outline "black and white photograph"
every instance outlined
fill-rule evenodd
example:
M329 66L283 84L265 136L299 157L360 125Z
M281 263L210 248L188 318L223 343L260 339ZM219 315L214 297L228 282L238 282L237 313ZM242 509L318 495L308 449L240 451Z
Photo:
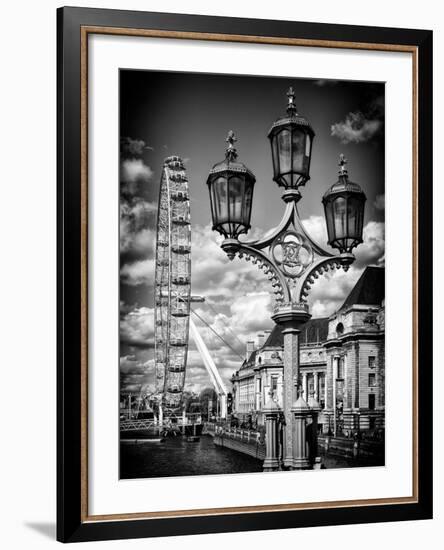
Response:
M375 82L133 70L120 69L120 475L121 479L385 466L385 83Z
M74 5L26 0L3 5L2 52L3 205L3 358L2 549L50 550L56 544L85 543L81 548L210 550L316 548L343 550L348 542L363 550L419 550L425 541L443 539L444 499L439 499L444 413L439 400L444 374L439 365L443 302L441 279L444 189L444 169L439 154L444 148L439 115L443 112L444 64L438 60L444 45L444 22L437 1L398 4L375 0L369 5L349 0L250 2L83 0Z

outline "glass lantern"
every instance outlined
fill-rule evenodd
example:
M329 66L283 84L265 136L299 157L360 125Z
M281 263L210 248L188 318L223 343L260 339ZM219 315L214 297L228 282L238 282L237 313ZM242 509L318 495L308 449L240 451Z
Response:
M209 189L213 228L227 239L237 239L240 234L247 233L250 228L250 222L255 175L242 163L237 160L237 152L233 145L236 140L234 133L230 131L227 139L228 145L224 161L215 165L208 176L207 183Z
M341 154L339 164L340 168L338 181L326 192L322 200L324 207L328 237L328 244L333 247L339 249L340 253L351 253L352 249L362 242L364 211L366 196L358 184L351 182L348 178L348 173L345 168L346 160Z
M303 186L310 178L310 165L313 139L315 134L307 119L298 113L294 101L295 94L292 87L287 93L288 99L287 112L287 116L279 119L275 122L269 132L268 137L271 143L273 166L273 179L278 185L287 189L296 189L300 186Z

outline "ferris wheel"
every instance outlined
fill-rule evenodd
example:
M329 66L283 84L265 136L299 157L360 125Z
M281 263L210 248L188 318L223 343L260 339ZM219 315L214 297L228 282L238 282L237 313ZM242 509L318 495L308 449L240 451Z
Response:
M190 208L187 177L182 160L175 155L165 159L162 171L158 208L155 277L155 364L156 392L161 398L163 407L167 410L173 411L179 408L181 404L184 385L187 359L190 318L191 265L191 245Z

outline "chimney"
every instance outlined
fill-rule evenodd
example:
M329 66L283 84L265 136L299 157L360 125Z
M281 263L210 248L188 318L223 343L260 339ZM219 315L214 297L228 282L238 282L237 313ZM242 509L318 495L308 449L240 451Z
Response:
M250 357L250 356L255 349L255 346L254 341L248 341L246 345L246 358L247 362L248 360Z
M257 336L257 345L258 349L261 349L263 346L265 342L265 334L263 333L259 333Z

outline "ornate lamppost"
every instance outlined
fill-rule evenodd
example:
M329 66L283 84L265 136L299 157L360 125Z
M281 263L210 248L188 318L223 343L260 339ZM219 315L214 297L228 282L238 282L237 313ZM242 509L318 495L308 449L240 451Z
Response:
M300 219L296 205L302 196L300 190L309 180L312 146L315 134L307 119L297 112L294 92L291 87L287 93L288 101L286 114L272 125L268 135L271 144L274 180L283 190L282 197L286 205L283 217L278 226L263 239L249 242L240 241L238 236L249 231L255 176L239 159L235 146L236 139L232 130L228 133L225 159L212 167L207 180L210 196L213 226L224 238L221 246L231 260L237 255L257 265L269 277L275 296L275 304L272 319L281 327L284 339L283 373L284 383L284 412L286 425L284 443L284 467L298 469L307 467L305 443L305 436L301 438L301 411L310 410L293 380L299 381L299 337L301 326L310 319L307 297L314 280L328 270L342 267L346 272L354 259L352 249L362 242L363 216L366 197L359 185L349 181L344 155L340 156L338 181L326 192L322 200L325 212L329 245L339 250L338 255L333 255L323 249L310 238Z

